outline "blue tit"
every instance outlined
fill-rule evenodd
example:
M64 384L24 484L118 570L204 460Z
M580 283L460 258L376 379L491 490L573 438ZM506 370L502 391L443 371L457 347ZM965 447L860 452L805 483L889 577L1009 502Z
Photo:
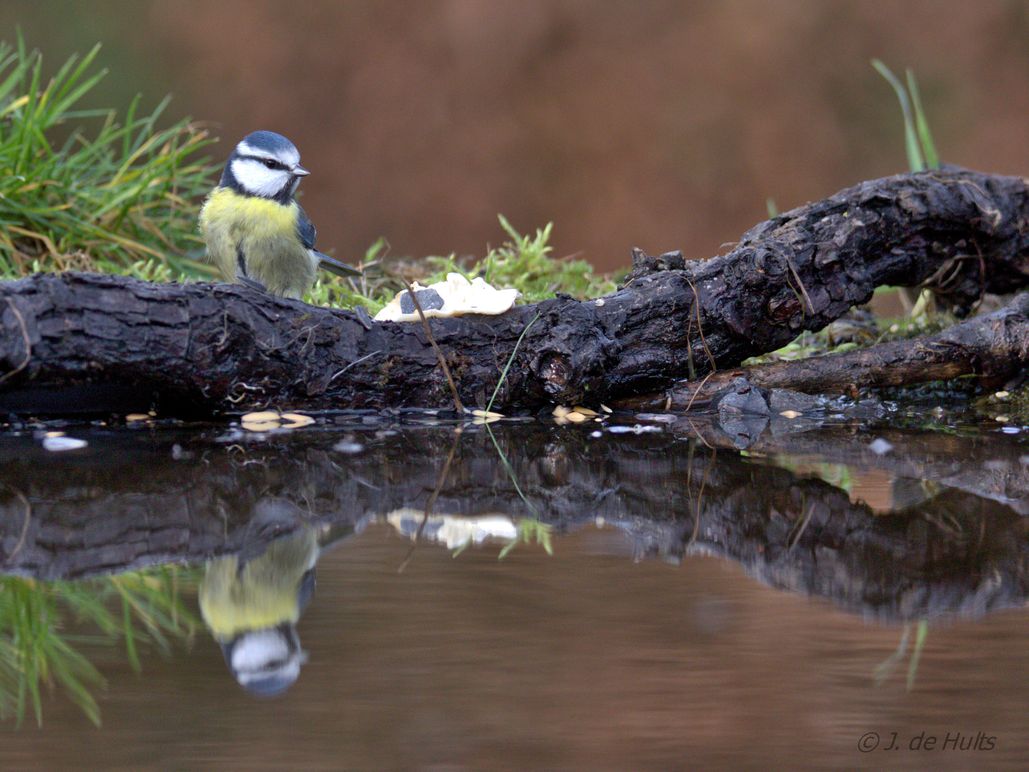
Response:
M199 591L199 605L204 622L221 648L228 667L239 684L252 693L264 696L279 694L289 688L297 679L307 655L301 648L296 625L314 590L314 568L320 550L315 529L305 526L295 533L272 542L262 554L246 562L239 556L232 555L209 562Z
M215 265L227 280L244 283L286 297L299 298L313 286L319 266L343 276L360 275L358 270L315 250L316 229L294 197L301 179L310 172L300 165L300 155L293 143L282 135L269 131L255 131L238 143L229 157L219 183L204 202L199 219L199 226L207 246L207 260Z

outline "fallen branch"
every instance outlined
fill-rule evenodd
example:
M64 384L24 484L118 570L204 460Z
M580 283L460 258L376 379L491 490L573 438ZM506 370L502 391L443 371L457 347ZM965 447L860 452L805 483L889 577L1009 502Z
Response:
M628 282L611 296L583 301L559 297L493 317L475 316L430 320L431 329L463 403L484 408L520 336L525 333L494 409L534 409L550 404L596 403L667 388L693 370L697 377L783 346L803 330L817 330L868 299L878 285L918 285L932 278L939 300L961 312L971 309L984 291L1009 292L1029 285L1029 187L1024 179L950 169L870 181L774 218L749 231L729 254L688 265L677 253L653 258L638 251ZM5 304L0 326L0 410L39 413L126 411L156 406L166 414L277 407L307 410L409 406L445 407L453 398L429 338L418 324L370 323L352 313L271 297L237 285L206 284L160 285L114 276L65 274L36 276L0 285Z
M936 334L880 344L848 352L718 371L697 382L680 383L665 391L614 402L619 408L635 410L688 411L692 408L708 409L738 378L763 389L784 389L811 394L856 393L858 389L910 385L971 375L983 376L990 383L999 383L1020 373L1029 365L1029 293L1022 293L999 311L963 322Z

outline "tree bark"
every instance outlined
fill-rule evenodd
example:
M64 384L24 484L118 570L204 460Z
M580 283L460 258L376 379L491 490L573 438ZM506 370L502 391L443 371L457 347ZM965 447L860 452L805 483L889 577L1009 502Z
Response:
M854 306L868 301L877 285L932 285L939 299L961 312L969 310L984 291L1008 292L1029 284L1029 187L1024 179L948 169L870 181L779 216L751 229L728 254L687 265L677 253L651 258L639 252L626 286L606 297L579 302L563 296L493 317L474 316L430 321L433 335L445 355L465 405L485 407L519 338L525 333L493 409L536 409L548 404L596 403L666 388L678 379L738 365L744 358L781 347L803 330L818 330ZM419 324L367 323L352 312L315 307L258 293L243 286L210 284L159 285L113 276L64 274L36 276L0 285L0 410L38 413L137 409L155 404L166 413L250 410L269 406L309 410L403 406L444 407L452 400L435 354Z
M998 384L1024 370L1029 362L1029 293L1022 293L1002 309L987 315L972 318L936 334L881 344L848 352L719 371L703 379L677 384L663 392L615 401L614 405L623 409L680 411L708 409L740 379L764 390L790 390L810 394L856 393L859 388L911 385L972 375L983 376L988 383Z

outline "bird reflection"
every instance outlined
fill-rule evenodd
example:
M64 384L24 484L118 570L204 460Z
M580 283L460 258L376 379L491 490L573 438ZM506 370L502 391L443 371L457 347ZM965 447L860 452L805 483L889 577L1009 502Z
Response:
M301 647L296 626L313 593L315 585L315 565L319 555L318 533L315 528L305 525L290 535L271 542L261 554L249 559L243 553L217 559L208 563L199 593L199 604L204 621L221 648L227 665L234 678L246 690L257 695L270 696L282 693L296 681L308 656Z

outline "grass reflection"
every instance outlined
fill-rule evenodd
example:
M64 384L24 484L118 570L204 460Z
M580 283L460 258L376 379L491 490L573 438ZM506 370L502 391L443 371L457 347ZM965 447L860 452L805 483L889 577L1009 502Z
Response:
M80 646L122 645L131 668L141 671L139 648L150 645L167 654L175 641L190 643L197 625L196 617L183 605L182 596L197 585L195 572L178 566L162 566L156 568L76 582L66 581L44 582L22 577L0 577L0 719L14 718L19 726L30 711L38 725L42 725L42 692L61 688L94 724L100 726L100 711L94 692L107 686L105 679Z
M894 653L875 668L874 675L876 686L882 686L890 677L907 654L911 625L905 624L902 631L901 639ZM909 693L913 690L922 653L928 633L928 620L922 619L917 623L915 644L908 665L906 679L906 689Z

